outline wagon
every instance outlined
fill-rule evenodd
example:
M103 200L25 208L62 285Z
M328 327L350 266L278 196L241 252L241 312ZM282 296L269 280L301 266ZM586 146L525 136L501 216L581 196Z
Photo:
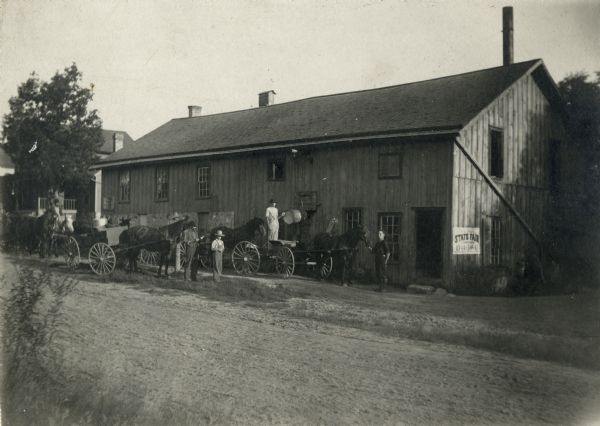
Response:
M57 233L53 234L53 243L61 247L68 267L74 269L81 263L81 253L87 253L87 261L93 272L99 275L109 274L114 270L117 262L116 251L118 254L119 235L127 229L126 225L102 229L90 228L90 232L77 234L69 234Z
M231 258L233 266L237 273L244 275L248 275L256 273L259 269L261 264L261 259L267 259L273 263L275 271L280 275L286 278L292 276L298 264L310 267L320 266L318 271L321 278L327 278L331 275L333 268L333 254L331 251L317 250L308 250L298 249L298 241L284 240L270 240L266 245L261 247L249 241L242 241L236 244L232 251Z

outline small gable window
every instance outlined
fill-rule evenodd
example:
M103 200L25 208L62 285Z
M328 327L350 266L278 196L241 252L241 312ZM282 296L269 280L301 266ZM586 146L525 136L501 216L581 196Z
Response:
M402 178L402 153L385 153L385 154L379 154L378 175L380 179L385 179Z
M490 128L490 133L489 137L490 143L489 149L490 155L489 168L489 172L490 176L497 178L502 178L504 174L504 160L503 155L504 151L503 146L503 130L495 128Z
M267 179L270 181L281 181L285 180L285 160L280 158L276 159L270 159L267 164Z

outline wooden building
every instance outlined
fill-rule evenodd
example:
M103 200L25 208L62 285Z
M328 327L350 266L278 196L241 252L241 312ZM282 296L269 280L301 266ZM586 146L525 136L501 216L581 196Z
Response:
M202 116L198 107L190 107L189 118L173 119L131 144L101 160L103 213L114 217L133 216L141 223L160 224L175 212L191 214L203 228L216 218L236 227L255 217L263 217L269 198L277 199L280 209L303 208L310 217L297 228L283 229L284 237L305 240L324 230L332 216L340 220L339 232L358 224L386 231L393 253L389 267L391 282L401 285L422 280L436 280L451 288L464 271L486 267L501 276L509 275L522 255L543 245L550 229L546 217L549 208L554 146L565 138L558 110L558 91L541 59L513 64L510 60L503 66L425 81L370 90L316 97L274 105L274 91L260 94L259 108Z

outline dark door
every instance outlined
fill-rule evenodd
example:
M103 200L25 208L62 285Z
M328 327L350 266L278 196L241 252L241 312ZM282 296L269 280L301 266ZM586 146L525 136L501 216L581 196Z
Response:
M416 267L417 275L425 277L437 278L441 278L442 268L442 237L444 209L415 209L415 216L416 242Z

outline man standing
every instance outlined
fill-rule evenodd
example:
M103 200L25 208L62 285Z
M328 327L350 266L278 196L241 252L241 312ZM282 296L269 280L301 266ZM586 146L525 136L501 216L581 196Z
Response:
M378 240L374 247L372 248L372 252L375 258L375 267L376 277L379 287L376 291L384 292L385 286L387 279L386 272L387 274L387 263L389 259L390 255L389 247L385 239L385 233L382 231L378 231Z
M183 280L186 281L188 269L190 269L190 280L197 281L197 261L195 262L199 238L196 225L195 224L191 227L186 229L182 232L181 243L184 249L183 252L183 259L180 260L183 265Z
M285 212L280 215L277 208L277 202L272 198L269 202L270 206L266 210L266 217L268 228L268 240L278 240L279 223L279 219L285 215Z

